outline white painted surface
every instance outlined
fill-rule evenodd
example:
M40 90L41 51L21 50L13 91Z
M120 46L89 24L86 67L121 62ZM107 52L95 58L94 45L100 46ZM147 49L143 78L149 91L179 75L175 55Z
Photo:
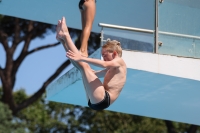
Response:
M174 56L168 55L164 55L149 53L140 52L132 51L124 51L123 49L123 59L124 59L126 63L128 68L136 69L138 70L142 70L155 73L164 74L166 75L178 77L191 79L200 81L200 59L188 58Z

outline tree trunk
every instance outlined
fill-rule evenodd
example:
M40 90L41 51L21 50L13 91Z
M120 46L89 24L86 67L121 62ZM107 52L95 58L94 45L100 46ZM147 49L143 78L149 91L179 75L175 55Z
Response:
M171 121L165 120L165 122L167 129L168 133L177 133L175 128L174 127L172 122Z
M196 133L196 132L198 128L198 126L196 125L191 125L187 132L188 133Z
M13 111L15 108L14 99L13 98L12 91L11 87L12 88L11 82L2 81L3 85L2 83L3 91L2 102L8 105L11 110Z

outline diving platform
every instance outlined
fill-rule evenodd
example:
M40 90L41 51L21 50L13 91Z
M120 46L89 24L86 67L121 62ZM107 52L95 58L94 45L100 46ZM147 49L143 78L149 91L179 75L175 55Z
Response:
M200 125L200 114L199 116L200 108L200 96L199 98L200 90L200 59L194 59L174 56L149 53L134 51L129 51L123 50L123 57L121 57L125 60L128 69L127 74L127 80L125 85L121 93L116 101L108 108L106 110L150 117L193 124ZM50 84L47 88L47 100L52 101L77 105L88 107L87 105L87 101L85 92L80 73L74 66L72 69L62 76L56 81ZM102 59L100 54L101 48L91 55L92 58L97 58ZM101 68L91 67L97 70Z

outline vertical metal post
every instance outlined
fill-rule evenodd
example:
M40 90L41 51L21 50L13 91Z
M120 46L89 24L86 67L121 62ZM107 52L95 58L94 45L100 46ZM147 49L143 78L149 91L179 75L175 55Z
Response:
M154 51L156 53L158 53L158 0L155 0L155 31L154 36L155 40Z
M103 33L103 26L101 29L101 38L100 36L101 40L101 46L103 46L103 42L104 38Z

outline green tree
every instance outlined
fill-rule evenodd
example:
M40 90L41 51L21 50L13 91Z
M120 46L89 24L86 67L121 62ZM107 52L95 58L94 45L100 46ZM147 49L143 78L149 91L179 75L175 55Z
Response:
M80 123L86 127L88 127L84 129L89 133L95 133L99 132L99 133L103 132L110 133L200 133L200 126L187 124L183 123L169 121L151 118L127 114L125 114L117 112L105 111L107 110L101 111L96 111L86 108L84 108L82 113L79 118ZM172 125L167 125L167 124L171 124Z
M25 125L20 122L12 116L12 112L11 111L7 105L1 102L0 103L0 133L24 133L24 131ZM1 86L0 89L0 97L1 99L2 90Z
M11 110L8 107L8 106L1 102L0 103L0 133L24 133L25 131L24 132L25 125L24 125L20 122L14 119L13 119Z

